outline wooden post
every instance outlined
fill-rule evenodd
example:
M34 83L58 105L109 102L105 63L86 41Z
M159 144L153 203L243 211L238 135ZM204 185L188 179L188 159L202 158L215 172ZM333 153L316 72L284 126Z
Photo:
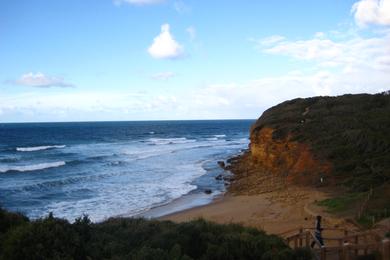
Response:
M381 249L382 259L390 259L390 241L389 239L386 239L382 240L382 247Z
M302 240L303 230L301 227L299 230L299 247L301 248L303 245L302 241L303 242Z
M306 238L305 236L306 243L306 247L309 248L310 246L310 235L309 231L306 231Z
M297 241L298 243L297 238L295 235L294 240L294 248L295 250L298 246L298 245Z
M357 257L359 252L358 248L356 246L355 253L356 258ZM358 240L359 242L358 238L358 235L356 235L355 238L355 244L358 245Z
M337 252L338 250L338 259L341 259L339 260L343 259L343 246L341 245L339 246Z
M366 246L364 249L364 255L367 255L368 254L368 250ZM368 239L367 241L367 237L368 236L364 235L364 244L365 242L367 245L368 241L367 243Z
M338 241L339 247L337 251L338 251L338 259L343 259L343 239L342 238L338 239Z
M326 260L326 249L327 248L323 247L321 249L321 255L320 259L322 260Z
M343 259L346 260L350 260L350 248L349 243L344 243L343 248Z

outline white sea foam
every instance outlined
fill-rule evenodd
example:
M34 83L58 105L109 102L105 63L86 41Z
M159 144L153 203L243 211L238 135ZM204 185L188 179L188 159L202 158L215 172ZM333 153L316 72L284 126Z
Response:
M101 182L94 183L90 183L90 190L99 189L99 196L73 201L54 201L45 206L43 212L52 212L56 216L60 216L72 221L84 213L89 215L92 221L102 221L109 217L116 215L134 216L150 209L154 207L166 204L184 195L197 188L197 186L190 183L195 179L207 173L202 167L202 163L196 163L188 165L178 165L168 172L156 172L156 174L147 178L157 178L154 180L145 180L141 182L132 182L125 185L118 189L116 185L101 185ZM30 212L31 218L37 218L42 216L42 211Z
M43 150L59 148L63 148L67 146L65 145L53 145L49 146L43 146L27 147L17 147L16 150L22 152L29 152Z
M63 161L57 161L59 162L42 163L30 165L18 166L0 166L0 173L4 173L10 171L16 171L21 172L32 171L41 170L49 168L59 167L64 165L67 164Z
M184 137L180 137L182 138L152 138L148 139L149 142L155 145L161 145L176 144L180 144L196 142L196 140L194 139L188 139Z
M219 135L214 135L214 137L219 138L223 138L227 136L224 134L217 134Z
M158 156L162 156L175 153L182 151L194 149L203 148L214 146L214 147L218 146L225 145L225 140L217 139L210 141L211 140L203 141L198 141L191 139L176 140L176 143L171 142L173 141L168 141L164 139L165 142L158 140L159 145L152 143L150 143L154 145L143 146L139 146L127 147L122 150L120 154L124 155L129 156L130 159L140 160ZM161 145L163 144L175 144L177 145Z

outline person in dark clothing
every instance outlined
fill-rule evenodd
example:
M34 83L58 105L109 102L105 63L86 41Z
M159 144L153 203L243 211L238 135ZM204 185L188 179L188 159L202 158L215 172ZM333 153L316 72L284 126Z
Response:
M321 226L321 221L322 217L321 216L317 216L316 218L315 227L315 237L316 239L320 244L322 248L324 245L322 236L322 232L323 228ZM316 243L316 241L314 241L311 244L312 249Z

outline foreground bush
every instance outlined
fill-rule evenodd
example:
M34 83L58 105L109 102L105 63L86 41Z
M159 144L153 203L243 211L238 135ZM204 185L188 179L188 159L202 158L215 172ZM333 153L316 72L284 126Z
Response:
M310 259L308 252L304 250L292 251L278 236L266 235L263 231L234 224L224 225L215 224L201 219L187 223L177 224L167 221L157 221L140 219L114 218L98 224L91 223L87 217L79 218L72 224L65 220L56 218L51 215L43 219L31 221L21 215L7 212L0 208L0 259L184 259L300 259Z

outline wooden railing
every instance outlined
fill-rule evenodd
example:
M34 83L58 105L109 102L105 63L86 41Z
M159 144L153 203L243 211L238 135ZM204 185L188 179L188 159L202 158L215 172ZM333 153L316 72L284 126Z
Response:
M285 240L287 244L293 248L298 248L305 247L311 249L316 258L323 260L330 258L342 259L347 260L352 259L358 256L362 256L375 253L379 253L383 259L390 259L390 239L382 239L375 232L369 231L361 232L357 233L342 229L324 229L324 231L337 231L342 233L342 235L337 237L328 237L324 236L323 239L325 246L321 246L320 242L316 238L312 228L301 228L297 230L290 230L278 235L281 235ZM310 248L313 241L317 247L314 249Z

